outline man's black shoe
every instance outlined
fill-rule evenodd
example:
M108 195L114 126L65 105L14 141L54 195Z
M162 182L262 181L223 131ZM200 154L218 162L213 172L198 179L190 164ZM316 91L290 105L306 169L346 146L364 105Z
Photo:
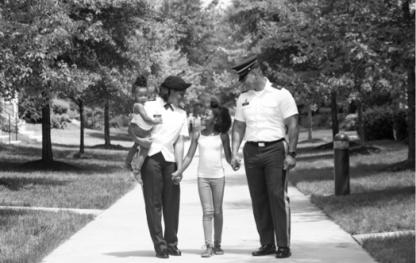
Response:
M168 247L168 254L174 256L181 256L181 251L176 247Z
M279 247L277 251L276 252L276 258L286 258L291 256L291 252L289 247Z
M163 251L156 252L156 257L161 258L169 258L169 255L167 250L161 250Z
M257 250L252 252L252 255L255 256L261 256L273 254L275 253L276 248L274 244L266 244L268 245L263 245Z

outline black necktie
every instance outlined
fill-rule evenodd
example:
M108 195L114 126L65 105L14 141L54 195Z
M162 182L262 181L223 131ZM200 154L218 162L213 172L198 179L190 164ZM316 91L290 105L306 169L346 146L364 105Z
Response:
M173 111L174 111L174 110L173 106L169 103L166 103L164 106L164 107L167 111L169 109Z

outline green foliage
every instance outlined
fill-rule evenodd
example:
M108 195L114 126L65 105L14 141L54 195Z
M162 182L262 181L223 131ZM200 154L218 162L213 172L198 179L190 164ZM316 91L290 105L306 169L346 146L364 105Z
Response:
M375 107L369 109L364 112L363 117L365 135L368 140L392 139L396 139L401 140L407 137L406 111L403 110L395 111L388 107Z
M67 124L71 122L71 121L68 114L52 114L51 117L51 128L60 129L64 129L67 125Z
M128 115L118 115L114 117L110 120L110 126L114 128L124 128L128 126L130 121L130 117L129 119Z
M66 101L61 99L54 99L52 103L52 109L53 113L60 115L68 113L70 109L70 105L69 102Z

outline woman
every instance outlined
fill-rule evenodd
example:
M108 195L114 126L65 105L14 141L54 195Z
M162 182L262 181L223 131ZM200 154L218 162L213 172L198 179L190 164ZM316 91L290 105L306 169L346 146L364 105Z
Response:
M221 240L223 224L223 214L222 209L225 180L224 170L222 162L224 152L226 161L230 164L231 156L230 141L228 131L231 125L231 118L227 108L221 107L215 103L211 103L211 106L201 118L202 122L205 127L202 131L197 130L192 132L191 139L191 144L187 154L183 161L183 168L175 172L173 175L181 174L190 164L195 154L197 146L199 147L198 184L199 195L203 211L203 224L206 248L201 255L203 257L210 257L213 253L221 256L224 252L221 248ZM214 229L214 243L213 240L213 227Z

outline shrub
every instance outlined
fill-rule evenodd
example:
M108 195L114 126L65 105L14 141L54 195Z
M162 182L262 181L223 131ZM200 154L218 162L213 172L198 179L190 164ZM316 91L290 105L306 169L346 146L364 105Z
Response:
M69 102L66 101L61 99L54 99L52 102L52 112L55 114L59 115L63 114L67 114L70 109L70 105Z
M353 114L348 114L345 118L340 124L340 128L341 130L352 131L357 129L357 114L355 113Z
M9 132L14 133L16 132L16 128L19 129L16 124L16 120L15 119L11 119L9 124L9 120L8 118L1 115L0 116L0 130L4 132Z
M408 113L407 115L407 110L400 110L394 114L394 119L393 123L394 131L394 136L396 140L403 140L407 138L408 136L408 130L407 119Z
M392 139L402 140L408 136L407 132L407 128L406 111L402 110L395 112L391 108L387 107L375 107L365 111L363 115L364 127L365 135L367 140Z
M129 123L130 119L128 116L124 115L118 115L116 116L110 120L110 127L119 128L123 127L127 127Z
M64 114L60 115L52 114L51 117L51 128L62 129L64 129L67 125L67 124L71 122L70 118L69 118L68 114Z

